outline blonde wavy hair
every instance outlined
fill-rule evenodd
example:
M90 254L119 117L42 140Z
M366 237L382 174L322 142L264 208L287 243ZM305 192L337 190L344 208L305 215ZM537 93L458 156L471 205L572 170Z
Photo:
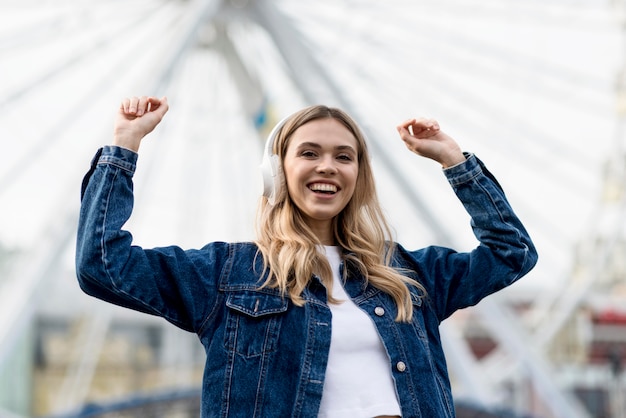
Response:
M416 286L425 294L423 286L390 266L395 247L391 232L378 200L366 142L363 134L353 119L340 109L319 105L305 108L294 114L286 121L277 135L273 145L273 153L278 155L282 165L292 134L301 126L316 119L333 118L340 122L353 134L358 144L358 175L353 196L341 213L333 221L334 239L342 250L344 262L359 271L368 283L391 296L397 306L396 321L410 321L413 313L412 297L407 286ZM299 209L288 195L287 187L282 187L274 205L270 204L265 196L261 197L258 209L256 222L257 238L255 242L262 256L266 275L264 287L278 288L284 295L288 294L293 303L298 306L304 306L302 293L314 275L318 276L327 289L330 303L338 303L332 297L333 274L325 256L320 254L317 249L321 242L307 225ZM343 272L346 281L347 267Z

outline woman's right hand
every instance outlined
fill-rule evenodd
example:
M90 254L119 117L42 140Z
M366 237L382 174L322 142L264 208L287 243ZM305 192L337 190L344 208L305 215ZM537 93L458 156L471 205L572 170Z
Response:
M141 97L132 97L126 98L122 101L118 110L114 125L114 132L113 145L119 146L137 152L142 139L156 127L161 121L169 108L166 96L160 99L153 97L143 96Z

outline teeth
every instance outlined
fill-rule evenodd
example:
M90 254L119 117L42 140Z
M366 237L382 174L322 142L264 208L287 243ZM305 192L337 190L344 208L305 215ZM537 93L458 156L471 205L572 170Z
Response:
M333 193L337 192L337 187L334 185L326 183L314 183L309 186L310 190L315 191L327 192L331 192Z

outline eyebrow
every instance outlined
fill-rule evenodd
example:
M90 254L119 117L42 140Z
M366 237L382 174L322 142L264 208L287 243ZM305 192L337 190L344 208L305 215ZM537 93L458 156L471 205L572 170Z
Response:
M323 147L319 144L314 142L304 142L300 144L299 144L297 148L299 149L308 147L311 148L320 149ZM334 148L335 150L342 151L350 151L354 153L354 154L358 154L357 152L352 146L348 145L339 145Z

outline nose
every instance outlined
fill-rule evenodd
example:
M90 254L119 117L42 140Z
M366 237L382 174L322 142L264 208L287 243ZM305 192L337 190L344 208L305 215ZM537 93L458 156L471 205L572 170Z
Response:
M330 156L325 156L320 159L317 167L316 171L321 174L335 174L337 171L336 162L333 157L329 155Z

